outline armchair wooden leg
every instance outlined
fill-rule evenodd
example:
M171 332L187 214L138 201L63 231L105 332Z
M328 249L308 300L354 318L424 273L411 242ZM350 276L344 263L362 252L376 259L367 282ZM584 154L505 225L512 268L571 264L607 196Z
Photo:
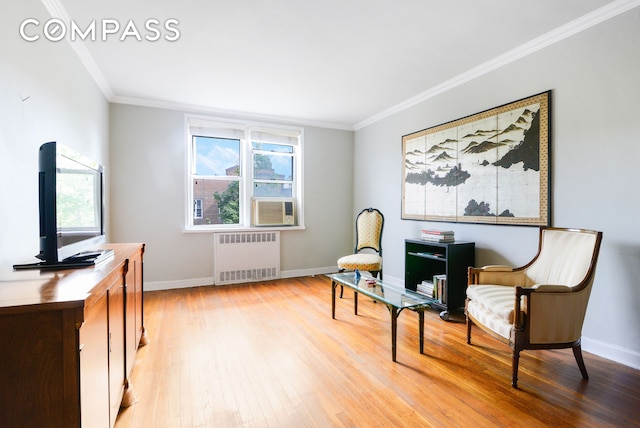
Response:
M471 344L471 336L472 322L468 317L466 321L467 325L467 344Z
M519 355L520 351L516 349L513 350L512 359L512 386L513 388L517 388L518 373L519 359Z
M572 347L574 355L575 358L578 365L583 378L583 379L587 380L589 379L585 364L582 355L581 349L581 345L579 342L578 344Z

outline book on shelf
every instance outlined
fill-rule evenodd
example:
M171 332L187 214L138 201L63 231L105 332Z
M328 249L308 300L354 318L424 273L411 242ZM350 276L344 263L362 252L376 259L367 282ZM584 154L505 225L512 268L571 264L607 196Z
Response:
M454 231L446 231L431 229L422 229L421 232L426 234L435 235L453 235L454 233Z
M425 280L418 284L417 283L417 288L416 290L417 292L426 296L430 298L434 298L434 286L433 282L426 280Z
M420 237L423 240L433 242L454 242L455 238L454 237L454 231L445 231L422 229Z
M422 241L433 242L443 243L454 242L455 240L454 236L448 237L442 237L422 236L422 234L420 238Z
M447 277L444 273L439 275L434 275L433 278L434 294L434 298L437 298L440 303L445 304L447 303Z

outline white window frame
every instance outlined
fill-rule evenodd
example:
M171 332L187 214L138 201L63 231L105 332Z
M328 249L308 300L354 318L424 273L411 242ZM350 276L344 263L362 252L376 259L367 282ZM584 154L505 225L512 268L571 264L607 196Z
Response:
M304 129L300 127L224 119L186 114L185 118L186 140L187 147L186 154L186 195L185 232L204 232L258 229L262 230L269 229L289 230L294 229L304 229L303 188L303 151ZM193 180L195 176L195 160L193 150L193 136L228 138L231 133L240 139L240 177L228 177L240 181L239 195L240 201L239 224L216 224L194 225L194 211ZM254 151L252 145L254 141L294 146L293 160L294 164L292 196L295 200L296 225L267 227L261 226L251 226L251 207L253 195L253 159Z

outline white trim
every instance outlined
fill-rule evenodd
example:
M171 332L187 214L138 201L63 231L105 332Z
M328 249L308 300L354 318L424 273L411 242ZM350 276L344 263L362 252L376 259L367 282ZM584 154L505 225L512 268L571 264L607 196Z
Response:
M213 275L212 277L198 278L180 280L166 281L145 281L144 286L144 291L154 291L174 289L188 288L209 285L213 285L214 281Z
M254 226L240 227L237 225L217 225L220 226L230 226L228 227L212 227L202 226L197 229L191 229L183 228L181 232L187 234L210 233L216 233L223 232L227 233L240 232L255 232L278 231L287 231L306 230L306 226Z
M398 104L354 125L354 130L358 130L434 97L450 90L540 50L553 44L563 40L621 14L640 5L640 0L616 0L596 10L559 27L484 63L477 66Z
M352 126L342 124L229 110L165 101L116 96L83 42L78 40L69 43L95 82L109 102L174 110L200 112L228 116L241 116L252 119L290 123L292 122L307 126L353 131L360 129L436 96L519 59L628 11L640 5L640 0L616 0L608 4L528 42L497 57L450 79ZM69 22L70 16L59 0L41 0L51 16Z
M635 351L618 346L610 344L597 340L588 338L583 336L581 339L581 344L583 351L608 359L635 369L640 370L640 353Z
M86 46L82 40L76 40L72 42L66 37L67 41L78 57L94 81L108 101L115 97L114 93L108 82L98 67ZM71 17L59 0L41 0L43 4L53 18L57 18L66 23L71 22Z
M282 279L287 278L292 278L309 276L321 275L338 272L338 266L330 266L328 267L314 268L310 269L306 269L283 271L280 272L280 276Z
M259 121L270 122L271 127L274 123L287 125L293 123L299 126L310 126L323 128L353 131L353 127L349 125L298 118L294 118L232 110L219 109L215 108L198 105L166 101L145 99L130 97L114 96L109 99L110 102L115 103L180 111L197 114L210 114L220 116L218 119L230 121L241 119L251 121Z
M205 286L214 286L214 276L211 277L164 281L145 281L144 286L144 291L155 291L186 288ZM280 274L281 278L291 278L307 276L322 275L329 273L333 273L337 272L338 268L337 266L332 266L328 267L301 270L281 271Z

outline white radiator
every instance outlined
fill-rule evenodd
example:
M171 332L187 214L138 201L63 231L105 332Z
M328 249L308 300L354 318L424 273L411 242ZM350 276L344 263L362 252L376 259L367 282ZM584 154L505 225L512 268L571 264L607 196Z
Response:
M218 285L276 279L280 277L280 231L266 231L262 232L240 232L214 233L214 284Z

